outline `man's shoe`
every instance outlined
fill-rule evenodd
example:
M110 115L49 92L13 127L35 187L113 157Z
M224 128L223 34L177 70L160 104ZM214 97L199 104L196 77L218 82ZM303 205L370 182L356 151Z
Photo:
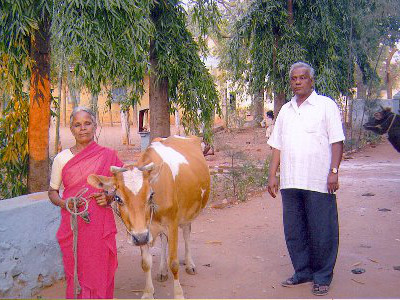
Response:
M324 296L328 294L329 289L329 285L325 284L314 284L312 288L312 291L313 295L318 296Z
M284 287L293 287L302 284L307 283L312 281L311 279L301 280L296 280L292 277L280 283Z

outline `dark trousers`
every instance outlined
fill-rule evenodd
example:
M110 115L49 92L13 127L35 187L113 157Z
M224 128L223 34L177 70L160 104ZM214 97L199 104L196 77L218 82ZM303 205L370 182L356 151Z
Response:
M294 279L301 281L310 279L319 284L330 284L332 280L334 268L338 252L339 236L338 217L336 199L336 195L305 190L297 189L281 189L283 205L283 219L285 238L287 246L295 272Z

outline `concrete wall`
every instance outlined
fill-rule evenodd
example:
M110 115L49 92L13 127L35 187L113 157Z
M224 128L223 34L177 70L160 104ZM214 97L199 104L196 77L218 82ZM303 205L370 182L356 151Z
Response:
M367 101L363 99L354 99L352 105L352 114L353 128L359 126L368 121L369 117L373 115L373 113L380 111L380 104L384 107L391 107L392 111L398 114L399 110L400 100L396 99L376 99ZM364 117L363 115L364 112Z
M30 298L43 287L49 285L64 277L61 253L55 235L60 222L60 213L59 208L51 204L47 196L47 192L36 193L0 201L0 298Z

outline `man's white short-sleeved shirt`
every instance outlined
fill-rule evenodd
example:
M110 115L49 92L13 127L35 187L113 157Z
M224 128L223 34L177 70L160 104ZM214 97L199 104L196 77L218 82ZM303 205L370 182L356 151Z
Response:
M339 110L335 102L331 99L327 97L318 95L314 90L311 95L298 107L295 96L282 107L276 120L274 129L268 143L271 147L280 150L280 185L281 189L288 188L295 188L327 193L327 177L329 172L331 160L331 144L341 141L345 139Z

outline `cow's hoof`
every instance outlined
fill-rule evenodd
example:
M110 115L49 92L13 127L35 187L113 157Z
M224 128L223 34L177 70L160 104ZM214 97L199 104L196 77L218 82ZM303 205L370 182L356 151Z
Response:
M195 275L197 273L195 268L193 267L191 268L189 267L185 269L187 273L191 275Z
M156 276L156 280L159 282L163 282L167 281L168 277L168 274L157 274Z

